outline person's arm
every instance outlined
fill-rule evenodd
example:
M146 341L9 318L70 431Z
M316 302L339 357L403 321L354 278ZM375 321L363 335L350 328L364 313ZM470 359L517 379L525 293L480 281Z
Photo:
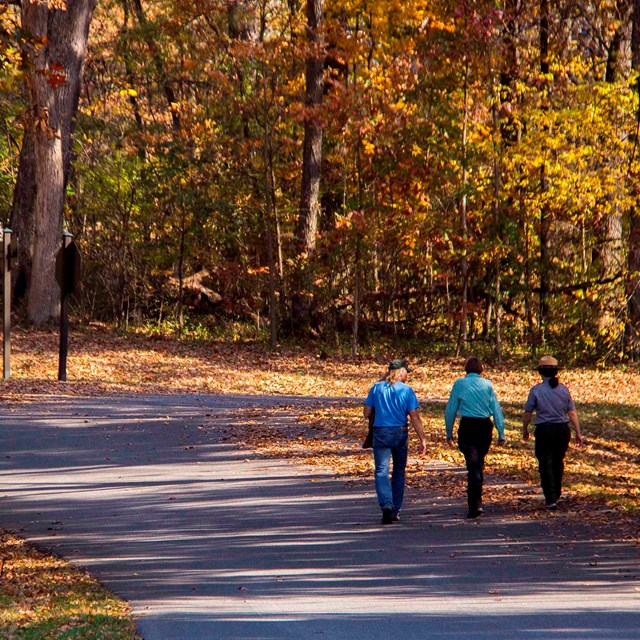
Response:
M528 411L524 411L522 418L522 436L525 441L529 440L530 433L529 435L528 427L531 421L534 412Z
M419 438L421 443L421 455L424 455L426 452L426 440L422 426L422 422L417 409L415 409L409 412L409 419Z
M445 425L447 442L449 446L453 446L454 442L453 437L453 429L459 405L459 399L455 382L452 389L446 406L445 415Z
M569 419L575 431L576 437L576 443L580 446L584 443L582 435L579 422L576 410L571 410L567 412L567 414Z
M528 427L531 421L535 409L537 405L537 399L535 391L537 387L533 387L529 393L524 408L524 412L522 418L522 436L525 441L529 441L529 436Z
M505 435L504 431L505 425L504 415L502 411L494 390L491 386L492 412L495 422L495 426L498 432L498 445L504 445L506 441Z
M365 419L369 419L369 416L370 418L372 412L372 408L365 404L363 413Z

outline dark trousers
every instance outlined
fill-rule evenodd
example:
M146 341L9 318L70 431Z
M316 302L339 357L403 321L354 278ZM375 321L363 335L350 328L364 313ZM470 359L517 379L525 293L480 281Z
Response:
M564 468L564 459L570 440L570 426L566 423L542 423L535 426L535 455L538 460L541 483L546 504L555 503L561 495L561 491Z
M489 450L492 440L493 425L490 418L481 418L461 417L458 433L458 447L464 456L468 473L467 491L469 511L472 513L477 511L482 505L483 474L485 457Z

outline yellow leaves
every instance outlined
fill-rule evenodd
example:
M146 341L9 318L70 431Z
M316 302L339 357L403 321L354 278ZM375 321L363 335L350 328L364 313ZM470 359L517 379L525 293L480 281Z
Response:
M138 93L135 89L129 88L125 89L121 89L119 93L121 97L138 97Z
M362 143L363 147L364 153L369 156L373 155L375 152L376 148L374 144L364 139Z

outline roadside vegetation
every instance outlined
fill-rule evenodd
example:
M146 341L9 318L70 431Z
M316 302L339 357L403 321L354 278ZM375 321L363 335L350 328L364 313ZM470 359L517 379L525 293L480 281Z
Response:
M13 534L5 531L0 533L0 637L6 640L133 640L138 638L128 605L111 594L86 573L75 568L63 560L39 550Z

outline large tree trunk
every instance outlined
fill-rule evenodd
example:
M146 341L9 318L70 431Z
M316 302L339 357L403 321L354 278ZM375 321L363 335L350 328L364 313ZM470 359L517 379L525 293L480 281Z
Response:
M320 204L320 189L323 129L319 112L322 102L324 83L323 79L324 65L324 0L307 0L306 8L307 26L307 34L309 50L306 61L306 93L305 98L306 112L304 130L302 178L299 214L296 232L297 248L299 264L294 276L291 317L293 329L297 331L308 323L311 311L313 272L313 268Z
M49 8L48 3L35 0L23 0L21 12L22 28L25 34L23 49L25 77L29 109L12 212L12 222L21 250L21 271L26 293L26 307L29 320L35 324L41 324L54 318L58 313L59 290L54 277L55 254L60 245L65 191L71 163L71 137L74 130L90 23L96 0L69 0L66 9Z

